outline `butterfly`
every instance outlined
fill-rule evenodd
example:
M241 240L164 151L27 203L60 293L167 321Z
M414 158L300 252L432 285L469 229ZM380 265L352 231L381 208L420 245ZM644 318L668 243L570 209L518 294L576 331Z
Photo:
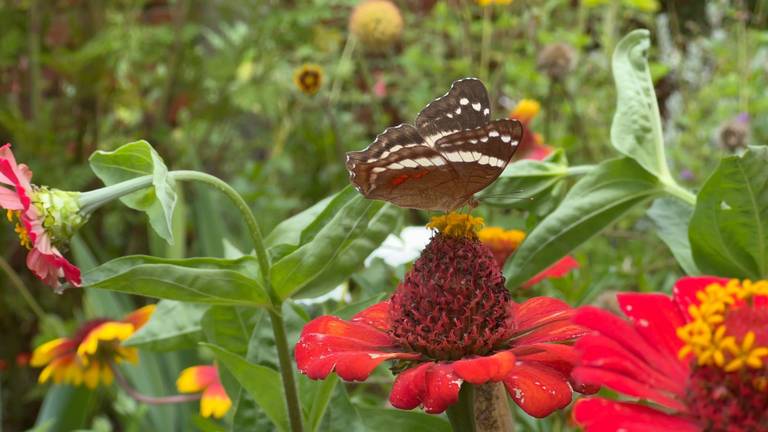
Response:
M522 139L523 129L519 121L511 119L490 120L489 98L484 84L476 78L464 78L454 82L447 93L431 102L417 115L414 125L405 123L385 129L365 150L346 153L346 165L352 182L358 191L368 198L388 201L401 207L428 210L452 211L467 204L474 204L473 195L493 182L506 167Z

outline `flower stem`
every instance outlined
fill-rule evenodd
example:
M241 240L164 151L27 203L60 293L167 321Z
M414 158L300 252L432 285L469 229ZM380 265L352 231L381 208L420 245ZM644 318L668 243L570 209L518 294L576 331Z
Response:
M687 190L673 181L671 182L664 182L664 190L671 195L695 207L697 199L696 195Z
M144 395L130 385L125 377L121 373L114 363L109 362L109 366L112 371L116 381L120 386L130 397L139 402L152 405L173 404L183 403L198 400L201 398L201 394L183 394L159 397Z
M13 286L17 288L22 297L32 311L41 323L45 322L48 319L42 307L37 302L34 297L29 291L24 283L18 275L4 258L0 258L0 267L8 276Z
M459 395L459 400L447 409L447 413L453 432L475 432L474 395L474 385L465 382L462 386Z
M285 395L288 406L288 412L292 432L299 432L303 431L302 418L296 387L295 379L293 373L293 367L286 335L284 322L281 313L270 309L269 311L278 357Z

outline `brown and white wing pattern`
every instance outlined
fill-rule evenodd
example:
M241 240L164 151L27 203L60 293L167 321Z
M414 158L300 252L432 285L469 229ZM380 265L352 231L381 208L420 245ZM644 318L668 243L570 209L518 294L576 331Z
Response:
M485 86L480 80L473 78L465 78L454 82L449 91L426 106L417 116L415 123L416 128L429 145L433 145L436 141L445 136L468 129L474 129L487 123L490 119L490 107L488 95Z

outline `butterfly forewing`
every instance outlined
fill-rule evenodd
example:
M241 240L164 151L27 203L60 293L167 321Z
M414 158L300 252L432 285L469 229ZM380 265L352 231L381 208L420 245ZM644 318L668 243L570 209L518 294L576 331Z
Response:
M453 83L450 90L443 96L436 99L425 107L417 116L415 123L417 129L430 146L444 136L467 129L472 129L486 124L490 119L489 99L485 88L481 81L473 78L466 78Z

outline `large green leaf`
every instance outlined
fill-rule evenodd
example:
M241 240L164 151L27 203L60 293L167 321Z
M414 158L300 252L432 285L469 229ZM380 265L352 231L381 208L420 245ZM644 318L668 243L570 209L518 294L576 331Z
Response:
M75 387L67 385L54 385L47 392L37 417L35 425L40 431L66 431L75 430L84 427L93 410L96 400L96 393L85 387Z
M612 64L617 93L617 106L611 129L611 141L614 147L622 153L638 162L644 169L660 178L671 179L666 161L660 115L647 59L648 51L650 47L650 31L640 28L628 34L618 43L614 52Z
M759 279L768 277L768 147L751 147L742 157L735 156L724 158L718 167L701 189L690 225L689 234L694 260L702 272L720 276Z
M211 343L236 354L245 356L249 347L249 342L255 327L262 325L269 326L266 315L263 310L245 307L219 306L213 306L203 316L202 323L206 340Z
M507 287L514 288L554 263L578 246L597 234L632 208L663 192L656 177L646 171L632 159L622 158L603 162L577 182L557 209L551 213L532 230L510 260L506 263L504 272L507 277Z
M416 411L404 411L392 409L360 407L356 408L368 431L380 431L384 432L388 431L409 432L449 432L452 430L449 422L442 418Z
M280 374L276 371L267 367L250 363L242 357L215 345L202 344L212 350L218 361L226 367L240 383L245 390L250 394L259 406L280 431L289 431L289 426L287 412Z
M94 173L108 186L135 178L149 175L153 177L151 187L124 196L120 200L127 206L136 210L143 211L148 215L150 224L157 233L169 243L173 243L172 219L174 207L177 199L174 182L168 177L168 170L162 159L148 142L142 140L126 144L111 152L103 151L98 151L91 155L89 162Z
M347 201L334 215L331 219L322 224L313 223L304 230L317 231L310 240L275 263L272 268L271 275L272 284L277 294L283 299L293 296L311 297L323 294L331 290L347 278L363 264L364 260L394 229L401 213L395 206L378 201L371 201L357 195Z
M693 206L676 198L663 197L655 200L647 213L656 226L658 235L667 245L681 267L687 275L697 275L701 273L696 266L691 253L691 247L688 236L688 230L691 217L693 213Z
M162 300L157 303L157 307L150 320L141 328L122 344L155 351L170 351L188 348L194 348L202 338L202 327L201 322L203 315L211 306L208 305L167 300Z
M562 150L557 150L545 160L541 161L526 159L514 162L508 166L497 180L490 186L476 196L484 204L501 207L526 209L530 208L536 196L548 190L568 175L568 168Z
M137 255L117 258L83 274L83 286L98 288L165 299L211 304L264 306L270 304L269 299L261 283L256 258L249 256L234 260L209 258L167 259Z

